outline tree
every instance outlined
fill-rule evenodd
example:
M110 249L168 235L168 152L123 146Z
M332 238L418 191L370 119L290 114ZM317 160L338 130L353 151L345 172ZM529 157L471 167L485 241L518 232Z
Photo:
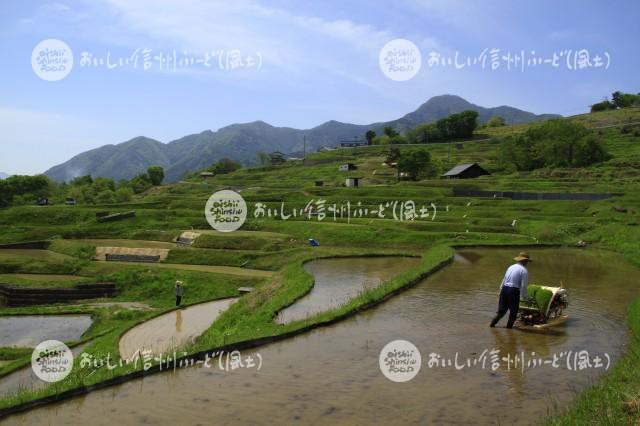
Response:
M164 171L162 167L160 166L151 166L147 168L147 173L149 177L150 181L153 186L160 186L164 178Z
M101 204L111 204L115 203L116 199L116 197L114 191L106 190L96 194L94 198L95 202Z
M587 166L605 161L611 158L611 157L606 151L601 143L593 135L589 135L580 141L575 152L573 164L574 167L582 167Z
M257 155L258 164L262 166L263 167L270 165L270 157L268 153L260 151L261 152L257 152L256 157Z
M491 128L492 127L500 127L505 125L505 121L503 117L499 116L493 116L487 121L486 126Z
M500 156L502 164L514 164L518 170L532 170L543 167L583 167L607 160L611 158L604 148L591 132L583 125L565 120L550 120L530 128L523 134L507 138L502 143Z
M475 111L467 110L458 114L454 114L448 117L449 131L448 135L450 139L467 138L472 137L473 133L477 126L478 113Z
M420 149L416 150L404 151L398 161L398 172L406 173L411 180L417 180L420 178L433 176L436 172L431 162L431 157L429 152L424 149Z
M230 173L241 168L241 164L228 158L222 158L209 169L217 174L225 174Z
M88 175L84 176L80 176L73 179L70 183L73 186L91 185L93 182L91 175Z
M612 98L611 103L614 108L626 108L634 106L640 105L640 95L636 95L628 93L623 93L619 91L615 91L617 92L612 93Z
M372 145L373 141L376 136L376 132L372 130L368 130L365 135L365 139L367 140L367 145Z
M398 134L389 138L388 143L392 145L405 144L407 143L407 139L403 136Z
M117 202L126 202L130 201L133 195L133 191L130 187L126 186L122 186L115 191L115 197Z
M379 135L375 137L373 141L373 145L389 145L389 140L390 138L386 135L382 134L384 135Z
M620 91L616 91L612 93L612 103L615 109L616 108L622 108L622 94Z
M477 126L478 112L470 110L466 110L457 114L453 114L436 122L436 126L440 134L440 138L443 140L449 140L467 138L472 137L473 133Z
M135 177L130 180L130 184L131 188L135 194L141 193L152 187L153 185L149 176L146 172Z
M428 143L441 141L443 139L442 135L440 131L436 125L432 123L433 124L424 124L420 125L408 132L407 137L409 143L416 144L424 144Z
M99 177L94 180L94 181L92 185L91 185L94 192L111 191L115 191L115 183L112 179L100 177Z
M401 153L399 148L394 147L390 147L388 151L387 156L385 160L386 163L389 164L396 162L401 157Z
M615 109L615 106L607 99L604 100L598 103L591 105L591 112L598 112L613 109Z
M14 204L14 201L33 202L40 197L49 197L55 186L45 175L28 176L18 175L14 175L0 181L0 207L6 207Z
M392 138L399 135L399 133L391 126L385 126L383 130L383 133L390 138Z

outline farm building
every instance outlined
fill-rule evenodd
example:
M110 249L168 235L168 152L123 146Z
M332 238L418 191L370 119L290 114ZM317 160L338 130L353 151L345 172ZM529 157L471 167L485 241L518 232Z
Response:
M357 137L356 137L352 140L341 140L340 143L340 147L352 147L367 146L368 144L366 140L361 140Z
M285 163L285 156L282 152L276 151L269 154L270 156L270 161L272 165L277 165Z
M346 177L345 186L348 187L359 187L360 180L363 179L360 177L348 177L347 179Z
M346 163L339 166L339 171L345 171L356 170L357 168L357 166L355 164L351 163Z
M459 178L461 179L476 178L483 175L487 175L491 174L484 169L477 163L471 163L465 164L458 165L453 168L441 176L444 178Z

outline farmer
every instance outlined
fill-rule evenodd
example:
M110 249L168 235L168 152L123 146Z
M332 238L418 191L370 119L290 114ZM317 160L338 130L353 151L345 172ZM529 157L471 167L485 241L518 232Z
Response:
M180 306L184 290L183 287L183 282L179 280L177 280L175 284L176 305L176 306Z
M518 262L510 266L507 270L500 286L498 310L489 327L494 327L497 323L505 314L509 309L509 318L507 324L507 328L512 328L518 312L520 296L524 299L528 299L527 285L528 283L528 272L526 268L527 264L532 261L528 253L522 251L518 256L513 259Z

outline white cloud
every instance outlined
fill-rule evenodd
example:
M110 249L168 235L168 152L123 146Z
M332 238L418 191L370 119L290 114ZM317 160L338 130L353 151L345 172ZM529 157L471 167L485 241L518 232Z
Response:
M110 21L111 30L103 34L105 41L111 41L110 33L117 33L119 37L129 37L130 48L141 47L139 43L154 43L157 47L167 49L187 49L191 52L198 53L221 49L238 49L242 52L252 53L261 52L265 65L285 74L279 76L279 83L295 86L301 81L308 82L311 74L316 82L326 78L342 79L368 88L384 98L398 101L405 96L394 91L382 90L379 85L381 74L377 67L377 57L380 49L386 42L398 36L389 31L348 19L329 19L266 6L256 1L248 0L239 0L232 3L220 1L190 0L175 1L171 0L103 0L115 18L115 25ZM421 36L416 42L422 49L434 49L442 46L433 38Z

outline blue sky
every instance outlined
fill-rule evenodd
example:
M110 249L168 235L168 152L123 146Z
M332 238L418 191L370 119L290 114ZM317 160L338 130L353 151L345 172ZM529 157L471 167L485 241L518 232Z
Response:
M36 174L85 150L143 135L166 142L188 134L217 129L233 123L263 120L277 126L309 128L331 119L362 124L398 118L437 94L457 94L481 106L510 105L537 113L577 114L587 111L589 105L616 90L639 93L638 72L640 57L638 53L640 3L627 1L517 1L396 0L392 2L354 1L303 1L113 0L39 2L25 0L0 2L0 42L2 74L0 81L0 170L5 173ZM502 54L535 51L537 56L546 58L564 50L587 49L591 55L609 53L611 66L568 71L565 67L538 66L519 71L476 67L429 67L426 62L431 51L446 57L477 57L485 49L494 48ZM159 70L155 64L148 70L124 66L112 69L79 65L82 51L104 59L109 52L112 61L131 56L136 49L151 49L152 55L187 52L186 57L203 58L206 52L220 52L224 55L235 50L261 60L261 66L230 70L195 65L177 70ZM378 67L379 50L389 41L398 38L410 39L421 52L423 64L415 78L401 83L387 78ZM60 39L69 45L74 55L74 67L63 80L51 82L40 79L31 68L31 54L36 44L45 39Z

